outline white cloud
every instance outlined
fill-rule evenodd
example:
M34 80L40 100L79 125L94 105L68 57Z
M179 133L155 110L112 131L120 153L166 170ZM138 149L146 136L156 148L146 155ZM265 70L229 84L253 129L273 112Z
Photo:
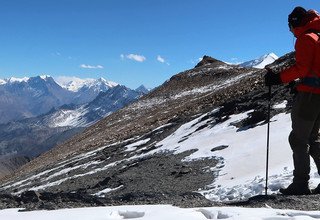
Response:
M129 54L127 55L121 54L120 56L122 60L126 58L132 60L139 62L144 62L146 59L146 57L142 55L133 54Z
M171 65L167 62L166 61L163 57L162 58L159 54L157 57L157 61L161 62L159 63L164 63L168 65Z
M165 59L163 58L159 55L158 54L157 59L158 61L162 63L165 63Z
M105 68L101 65L92 66L92 65L81 64L80 67L80 68L89 69L102 69Z

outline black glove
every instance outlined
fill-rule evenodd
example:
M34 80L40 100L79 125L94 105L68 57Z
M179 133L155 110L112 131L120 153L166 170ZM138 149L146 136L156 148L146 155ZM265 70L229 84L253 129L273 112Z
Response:
M296 83L297 85L296 81L291 81L288 85L289 90L290 88L290 94L297 95L298 92L296 88Z
M281 77L280 79L280 74L277 74L272 71L273 70L267 69L267 72L265 76L264 75L265 81L265 85L268 86L277 85L282 84Z

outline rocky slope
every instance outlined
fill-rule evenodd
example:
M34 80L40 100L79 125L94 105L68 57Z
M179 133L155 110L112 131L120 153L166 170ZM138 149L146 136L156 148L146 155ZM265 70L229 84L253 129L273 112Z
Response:
M30 158L23 156L0 156L0 177L2 177L11 173L12 173L12 171L17 169L30 161Z
M0 191L5 192L12 192L18 195L31 190L41 193L52 193L58 197L65 193L75 193L79 195L90 195L96 198L105 198L103 204L118 204L157 203L174 201L177 205L182 205L187 202L194 205L212 204L199 194L193 192L206 187L214 181L222 162L221 158L211 157L194 160L185 159L198 150L191 150L177 153L173 150L162 149L164 139L173 135L178 128L187 123L194 128L194 133L205 128L227 120L231 115L252 110L247 118L233 124L240 129L254 127L259 123L265 123L267 104L267 90L264 86L262 78L264 71L251 68L229 65L209 57L204 57L201 63L193 69L185 71L174 76L162 85L132 104L112 114L95 124L65 143L40 156L23 167L12 177L3 179ZM289 86L274 87L273 93L275 102L282 102L285 98L289 102L286 108L273 110L272 115L284 111L289 111L291 98ZM280 69L294 62L292 54L288 54L277 61L271 68ZM178 143L185 141L192 133L187 133ZM221 150L227 146L211 148L211 151Z

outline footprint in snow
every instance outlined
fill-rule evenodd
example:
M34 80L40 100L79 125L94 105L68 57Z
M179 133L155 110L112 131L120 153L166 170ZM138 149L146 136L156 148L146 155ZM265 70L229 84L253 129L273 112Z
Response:
M144 217L145 213L146 212L130 211L115 211L110 213L110 217L118 219L127 219L140 218Z
M198 209L200 210L196 210L202 213L207 219L227 219L233 217L220 211L211 211L204 209Z

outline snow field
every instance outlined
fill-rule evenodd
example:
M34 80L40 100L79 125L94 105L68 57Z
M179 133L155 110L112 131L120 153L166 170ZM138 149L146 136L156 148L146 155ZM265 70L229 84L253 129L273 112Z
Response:
M176 220L180 219L187 220L223 219L236 220L293 220L320 219L320 211L312 211L308 212L289 210L281 210L269 208L256 208L224 207L187 208L181 208L168 205L139 205L137 206L125 206L103 207L88 208L66 209L50 211L41 211L21 212L17 209L12 209L0 210L0 218L6 220L68 220L72 219L81 220L105 220L128 219L155 220Z
M183 125L174 133L157 144L163 146L149 153L164 151L172 151L179 153L193 149L198 149L198 151L185 158L185 160L195 160L208 157L224 158L218 167L219 175L215 182L203 189L199 191L209 199L215 201L225 201L246 199L255 195L263 194L265 189L266 157L266 138L267 124L259 125L251 129L240 130L231 124L245 119L250 111L244 113L230 116L225 122L216 124L212 127L208 126L202 129L197 131L198 128L209 123L209 119L201 122L201 119L207 115L203 115L196 119ZM292 174L293 166L291 149L288 142L288 136L291 130L291 123L290 114L281 113L275 116L271 119L270 132L269 171L269 178L268 185L269 193L278 193L278 189L288 186L292 180ZM315 188L320 181L320 179L313 161L311 165L310 186ZM215 151L210 150L220 146L228 146L224 149ZM274 107L280 108L286 106L282 103Z

